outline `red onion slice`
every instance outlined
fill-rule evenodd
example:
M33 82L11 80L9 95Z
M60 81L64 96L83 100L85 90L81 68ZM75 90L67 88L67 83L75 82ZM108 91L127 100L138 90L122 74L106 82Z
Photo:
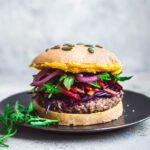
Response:
M59 74L62 72L61 70L57 70L55 71L46 77L44 79L40 80L42 76L43 77L48 72L48 69L47 68L39 72L35 77L33 81L33 83L35 86L38 86L41 85L47 82L47 81L50 80L51 78ZM39 80L40 80L40 81Z
M76 77L77 80L81 82L86 82L84 83L89 82L93 82L98 80L98 78L97 77L101 74L92 76L86 77L84 77L83 74L77 74Z

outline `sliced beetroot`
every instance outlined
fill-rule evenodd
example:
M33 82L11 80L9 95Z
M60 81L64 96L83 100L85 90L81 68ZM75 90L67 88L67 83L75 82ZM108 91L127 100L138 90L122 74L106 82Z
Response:
M64 88L60 86L56 87L63 92L65 94L77 100L81 100L80 96L79 95L79 94L72 93L71 91L67 90Z

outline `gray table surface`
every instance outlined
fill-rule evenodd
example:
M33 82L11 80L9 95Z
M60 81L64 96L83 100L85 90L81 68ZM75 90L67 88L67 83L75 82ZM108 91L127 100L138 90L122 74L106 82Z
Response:
M11 146L6 149L15 150L27 150L33 149L40 150L44 149L45 150L55 150L59 149L64 150L106 150L134 150L132 149L141 150L148 150L150 146L150 119L135 126L119 130L104 133L80 135L70 135L56 134L48 132L43 132L36 130L24 128L19 128L17 135L6 140L6 143ZM11 78L7 76L1 76L0 95L0 102L4 98L12 94L30 89L29 85L27 84L31 82L31 78L21 78L17 76L11 76ZM143 93L148 96L150 96L150 73L141 73L137 75L137 72L133 79L127 82L123 83L124 89L132 90L138 92Z

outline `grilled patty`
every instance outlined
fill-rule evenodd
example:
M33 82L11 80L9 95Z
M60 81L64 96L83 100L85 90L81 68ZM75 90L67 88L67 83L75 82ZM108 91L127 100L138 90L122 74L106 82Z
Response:
M117 95L112 97L107 98L109 97L102 97L98 99L85 101L75 105L71 105L65 106L65 101L63 100L57 99L52 101L51 105L50 110L58 112L69 113L79 113L77 114L90 113L101 112L111 108L118 104L123 97L123 91L119 91L121 92ZM38 99L38 101L41 106L46 108L47 104L46 106L45 102L43 98L39 98L41 99Z

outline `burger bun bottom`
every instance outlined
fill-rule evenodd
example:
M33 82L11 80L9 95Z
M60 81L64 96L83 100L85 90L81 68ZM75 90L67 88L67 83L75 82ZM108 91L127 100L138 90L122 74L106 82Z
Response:
M37 112L37 113L40 117L47 118L55 120L59 120L59 125L71 126L83 125L83 126L87 125L91 125L96 124L109 122L113 120L118 119L123 113L123 109L122 100L115 106L110 109L106 110L107 111L93 113L87 114L80 114L66 113L62 113L48 110L47 114L45 108L41 107L36 100L33 100L34 108Z

